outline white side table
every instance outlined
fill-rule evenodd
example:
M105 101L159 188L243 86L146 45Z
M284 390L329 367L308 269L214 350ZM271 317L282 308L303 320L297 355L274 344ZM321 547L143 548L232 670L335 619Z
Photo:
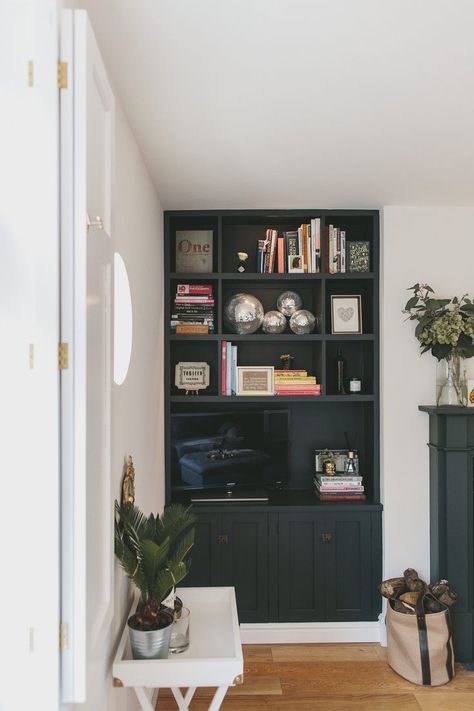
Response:
M163 660L132 660L128 628L126 624L113 663L114 686L133 687L143 711L154 711L158 688L171 688L180 711L187 711L197 687L218 687L209 707L209 711L218 711L229 687L243 682L243 661L234 588L230 587L182 588L176 591L190 611L190 646L186 651ZM133 614L138 600L134 600L129 615ZM179 688L188 688L184 696Z

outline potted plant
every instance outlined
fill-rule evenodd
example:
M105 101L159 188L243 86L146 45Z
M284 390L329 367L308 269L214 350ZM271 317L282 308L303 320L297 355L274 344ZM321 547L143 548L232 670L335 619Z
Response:
M449 299L439 299L435 297L433 289L427 284L416 284L408 290L414 293L407 302L403 311L408 315L408 319L418 321L415 331L415 335L420 343L421 353L429 351L438 359L437 386L437 405L465 405L467 401L466 377L463 359L474 357L474 305L467 294Z
M174 610L167 607L164 603L177 584L187 575L189 568L187 557L194 543L194 517L189 510L178 504L167 507L161 516L151 514L147 517L133 504L115 502L115 553L123 569L139 590L141 595L135 614L128 619L133 659L152 659L167 658L171 628L174 618Z

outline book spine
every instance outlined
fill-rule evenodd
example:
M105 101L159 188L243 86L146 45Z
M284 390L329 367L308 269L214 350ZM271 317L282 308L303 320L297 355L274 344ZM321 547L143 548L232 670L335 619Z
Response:
M204 284L177 284L177 295L212 295L212 285Z
M233 344L231 351L232 355L231 376L231 394L236 396L236 388L237 366L237 346Z
M186 304L193 305L197 304L214 305L214 298L198 297L184 296L182 297L175 297L175 304Z
M281 390L277 389L275 393L279 396L298 396L302 395L307 396L317 396L321 395L320 390L305 390L297 391L289 390L291 391L285 390Z
M317 491L316 494L321 501L361 501L366 499L365 494L347 495L342 495L340 496L332 494L321 494Z
M265 247L264 258L263 273L269 273L270 259L271 239L271 235L272 231L269 229L266 230Z
M277 259L278 273L282 274L285 270L284 269L284 238L282 237L278 237L278 244L277 249L278 255Z
M277 246L277 234L278 234L276 230L270 230L271 234L270 248L269 269L269 273L273 273L275 270L275 262Z
M318 273L321 271L321 224L320 218L315 218L315 272Z
M226 363L227 349L227 345L226 341L222 341L221 344L221 395L226 396L226 378L227 368Z
M302 250L301 254L303 255L303 265L304 273L308 273L308 261L307 238L307 225L303 224L302 223L301 228Z
M362 480L362 476L356 476L349 477L337 475L331 477L325 476L320 476L318 473L315 477L315 481L323 483L330 483L341 482L341 484L359 484Z
M231 342L226 342L226 396L231 396L231 371L232 359L231 352L232 346Z
M206 324L177 324L175 330L177 334L209 334L209 326Z
M340 262L341 266L341 270L340 268L341 273L345 273L346 271L346 234L345 230L341 230L340 234L341 246L341 258Z

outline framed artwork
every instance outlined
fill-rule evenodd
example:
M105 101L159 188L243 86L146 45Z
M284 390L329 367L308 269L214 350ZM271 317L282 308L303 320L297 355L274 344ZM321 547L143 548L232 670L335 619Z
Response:
M361 273L370 272L370 242L366 240L359 241L347 241L347 267L349 272L356 273Z
M331 295L331 334L362 334L361 295Z
M288 255L288 273L304 273L304 264L302 255Z
M210 368L208 363L202 362L177 362L175 369L175 386L179 389L185 390L186 394L191 393L196 393L200 390L206 389L209 385L210 373Z
M176 272L203 273L211 273L213 270L213 234L212 230L186 230L182 231L176 231Z
M274 396L274 366L238 366L237 371L236 396Z

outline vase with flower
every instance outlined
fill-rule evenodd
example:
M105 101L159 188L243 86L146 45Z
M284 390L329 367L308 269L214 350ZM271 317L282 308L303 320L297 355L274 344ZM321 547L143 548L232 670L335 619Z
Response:
M465 360L474 356L474 304L467 294L449 299L440 299L436 297L433 289L427 284L416 284L408 290L414 293L407 302L403 311L408 316L408 320L418 321L415 330L415 335L419 342L422 354L429 351L437 358L436 401L437 406L465 406L467 402L467 381Z

